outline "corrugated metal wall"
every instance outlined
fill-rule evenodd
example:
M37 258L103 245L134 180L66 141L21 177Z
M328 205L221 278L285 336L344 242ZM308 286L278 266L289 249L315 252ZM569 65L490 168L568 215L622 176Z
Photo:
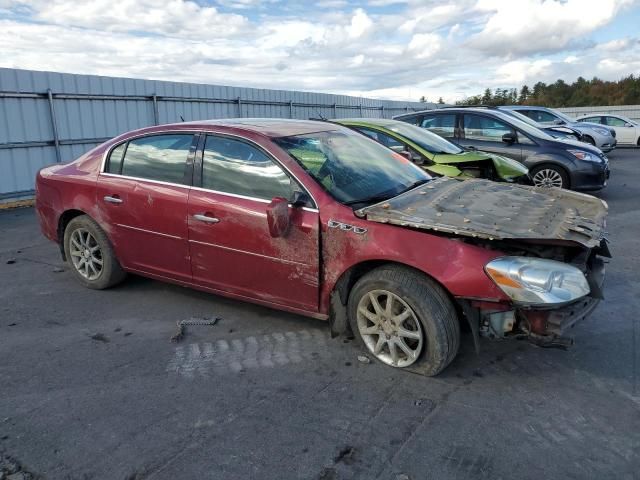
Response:
M150 125L202 119L239 117L273 117L305 119L322 116L328 118L361 117L389 117L408 111L431 108L436 104L389 101L319 93L260 89L57 73L0 68L0 202L32 196L34 178L38 169L59 160L66 161L73 159L107 139L126 131Z
M596 114L614 114L624 116L636 121L640 121L640 105L628 105L624 106L603 106L581 107L570 107L557 109L575 118L585 115Z

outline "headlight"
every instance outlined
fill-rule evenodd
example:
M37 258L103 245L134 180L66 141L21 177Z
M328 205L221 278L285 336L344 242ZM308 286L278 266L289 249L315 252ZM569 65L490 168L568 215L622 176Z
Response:
M578 150L568 149L567 151L577 158L585 161L600 162L600 158L595 155L591 154L591 153L580 150Z
M516 303L528 305L549 305L569 303L590 293L590 289L584 274L578 268L558 261L526 257L517 257L502 257L489 262L485 267L485 271L498 287Z
M606 129L600 128L594 127L596 128L592 128L594 131L601 135L606 136L611 136L611 132L610 131Z

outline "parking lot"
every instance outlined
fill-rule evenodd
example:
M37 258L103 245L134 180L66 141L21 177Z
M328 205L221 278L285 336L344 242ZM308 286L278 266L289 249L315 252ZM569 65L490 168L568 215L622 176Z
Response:
M609 203L609 237L614 257L608 267L604 301L587 321L574 328L575 345L569 351L537 348L525 342L483 342L480 356L474 353L471 335L466 331L460 355L438 378L427 378L358 359L359 350L343 338L331 339L326 323L133 276L123 284L106 292L80 288L61 260L58 249L41 235L32 208L0 212L0 462L13 458L25 472L51 479L297 478L302 479L605 478L640 479L640 276L640 150L620 149L609 155L612 172L609 188L596 194ZM214 326L189 326L181 342L170 342L179 320L220 318Z

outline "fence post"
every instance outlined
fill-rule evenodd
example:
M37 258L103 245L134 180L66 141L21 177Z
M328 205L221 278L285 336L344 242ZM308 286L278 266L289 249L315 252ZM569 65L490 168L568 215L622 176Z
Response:
M237 97L238 113L238 117L241 118L242 118L242 107L241 98L239 97Z
M52 92L51 89L47 89L47 95L49 104L52 126L56 156L57 163L61 163L62 160L61 155L58 131Z
M339 118L337 116L337 105L335 102L333 105L334 116L334 120L335 119Z
M362 119L363 113L363 107L361 102L359 105L360 118L361 117Z
M293 113L293 102L291 99L289 102L289 118L293 119L294 118Z
M385 112L384 105L381 105L381 118L385 118Z
M409 111L409 107L407 106L405 106L405 110L407 114Z
M157 99L157 95L154 93L152 97L153 105L154 123L155 125L159 125L159 115Z

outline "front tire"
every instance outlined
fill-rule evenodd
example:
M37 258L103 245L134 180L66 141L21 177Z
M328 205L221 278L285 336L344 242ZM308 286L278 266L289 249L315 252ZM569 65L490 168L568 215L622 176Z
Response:
M552 187L565 188L569 188L569 178L565 171L558 167L551 165L544 165L539 167L534 168L531 173L531 178L534 186L547 188Z
M87 215L82 215L72 219L66 227L64 235L64 245L65 255L77 280L86 287L94 289L106 289L119 283L125 278L126 274L117 260L107 236L97 223Z
M584 142L589 144L593 146L596 146L596 144L595 140L591 137L587 135L583 136L583 138Z
M349 294L348 309L351 328L359 342L378 360L388 365L398 368L404 368L417 365L425 375L432 376L441 372L455 357L458 351L460 342L460 328L456 310L444 290L435 282L424 275L409 268L395 265L388 265L376 269L363 276L355 285Z

